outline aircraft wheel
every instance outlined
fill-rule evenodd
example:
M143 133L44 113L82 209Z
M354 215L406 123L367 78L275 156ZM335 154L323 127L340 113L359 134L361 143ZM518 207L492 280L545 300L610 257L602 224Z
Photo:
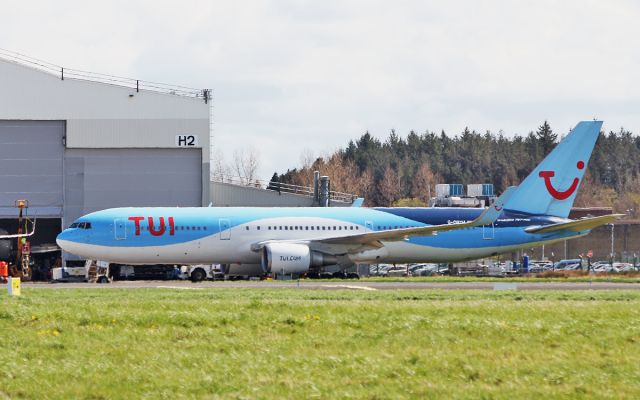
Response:
M198 268L191 272L191 273L190 277L192 282L198 282L202 281L206 278L206 274L204 270L200 268Z

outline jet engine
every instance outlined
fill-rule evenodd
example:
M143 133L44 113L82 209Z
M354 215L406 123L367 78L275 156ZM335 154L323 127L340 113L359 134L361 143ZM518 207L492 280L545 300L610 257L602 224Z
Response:
M13 244L11 239L0 239L0 261L8 261L12 260L14 256L13 253ZM6 230L0 229L0 236L5 235L8 233Z
M336 256L310 250L308 246L304 244L286 243L272 243L264 246L261 261L262 268L265 273L281 273L285 274L298 273L305 273L312 267L318 267L336 264L337 260Z

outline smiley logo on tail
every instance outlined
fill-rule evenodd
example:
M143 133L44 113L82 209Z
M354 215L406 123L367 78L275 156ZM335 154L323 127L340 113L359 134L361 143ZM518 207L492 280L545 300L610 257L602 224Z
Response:
M570 197L574 193L578 186L579 182L579 178L576 177L568 189L564 191L560 191L554 188L551 182L551 178L555 176L555 171L540 171L539 176L543 178L545 183L546 188L551 196L558 200L564 200ZM576 166L580 170L584 169L585 165L583 161L578 161Z

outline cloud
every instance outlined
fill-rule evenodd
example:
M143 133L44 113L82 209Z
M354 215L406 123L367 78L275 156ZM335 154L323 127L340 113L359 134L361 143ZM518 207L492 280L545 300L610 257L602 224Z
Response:
M640 104L640 51L638 47L640 8L635 2L573 1L461 1L455 2L421 1L386 2L382 1L280 1L214 2L121 1L97 3L74 1L60 3L36 2L4 4L0 21L0 46L69 67L196 87L214 88L215 120L215 145L230 154L248 142L260 149L263 179L297 165L303 149L310 148L319 153L339 147L368 130L382 138L393 128L402 135L412 129L459 132L467 126L475 130L527 134L547 118L556 130L563 133L581 119L602 118L609 130L622 126L640 133L640 116L635 112Z

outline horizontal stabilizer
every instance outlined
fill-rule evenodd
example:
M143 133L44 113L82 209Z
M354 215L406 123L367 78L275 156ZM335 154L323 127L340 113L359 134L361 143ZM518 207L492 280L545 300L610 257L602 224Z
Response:
M546 233L564 230L575 232L581 232L593 229L593 228L610 223L624 216L626 214L611 214L602 216L590 218L586 218L564 223L560 223L542 226L536 226L524 229L528 233Z

